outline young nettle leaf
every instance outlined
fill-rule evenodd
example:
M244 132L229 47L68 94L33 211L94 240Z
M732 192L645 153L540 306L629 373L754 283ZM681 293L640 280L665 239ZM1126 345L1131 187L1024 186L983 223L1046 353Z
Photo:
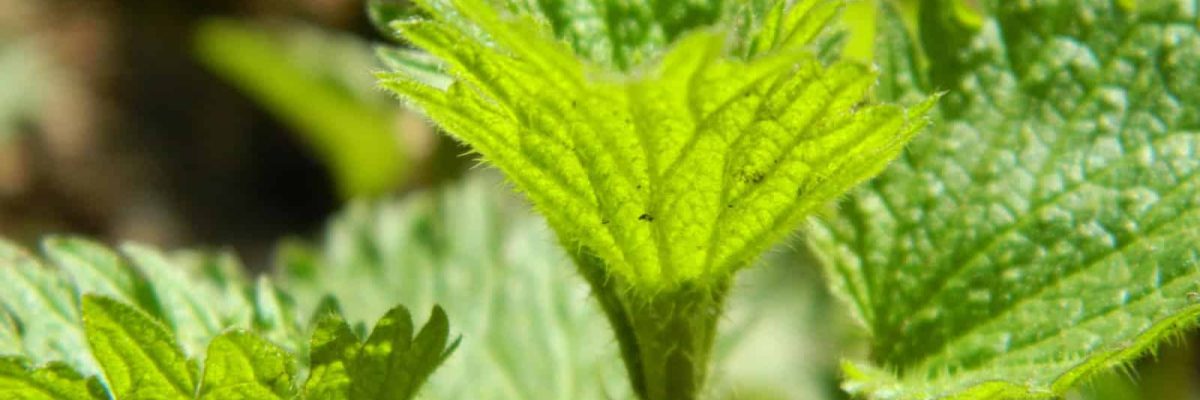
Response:
M1131 360L1170 336L1194 326L1200 314L1200 252L1196 251L1200 233L1200 157L1200 18L1194 1L1115 2L1098 0L1000 1L984 1L985 15L981 24L966 24L946 11L949 1L922 2L921 46L928 50L930 69L920 70L915 47L895 15L879 39L882 61L897 73L886 84L886 98L920 98L931 90L950 90L932 133L913 143L910 151L881 176L842 203L838 217L821 222L810 238L828 264L832 282L871 334L873 364L847 363L847 390L871 398L1053 398L1096 373ZM964 40L947 41L927 32L967 32Z
M594 288L616 332L636 393L645 398L693 398L702 388L715 326L733 272L751 264L761 253L787 235L808 213L880 171L924 125L923 114L934 104L931 96L912 110L871 102L867 94L876 78L869 68L851 63L822 64L809 46L834 14L838 2L811 1L744 4L756 25L727 35L738 14L713 12L726 17L716 28L704 28L710 17L683 18L692 22L652 19L649 30L673 40L654 53L626 59L639 62L630 68L614 56L613 65L589 61L588 46L569 47L554 38L553 28L566 26L543 14L549 26L527 15L504 15L483 0L439 1L417 1L430 18L396 22L394 26L408 41L442 59L454 81L446 90L423 83L406 68L381 76L384 86L403 96L505 173L546 218ZM638 44L642 34L618 24L605 24L612 50ZM603 2L605 20L630 20L629 26L642 27L638 6L616 7L617 2ZM669 2L647 2L649 9Z
M411 399L432 373L457 348L458 340L447 346L449 334L447 317L440 307L435 307L429 320L414 339L411 315L406 308L399 306L391 310L379 320L365 342L360 340L340 316L329 314L319 321L313 336L311 347L312 372L305 386L307 397L315 399Z
M82 312L84 329L92 355L103 370L105 381L113 396L118 399L192 399L196 385L196 367L183 353L172 334L162 324L143 312L112 299L86 294L82 300Z
M214 339L208 347L203 375L198 398L215 400L226 399L275 399L284 400L296 398L294 382L296 371L294 357L283 349L255 334L244 331L233 331L221 335Z
M42 262L15 246L0 241L0 277L7 277L0 285L0 324L7 328L0 332L0 354L24 356L35 365L61 360L86 375L98 375L100 371L93 358L89 356L80 323L80 297L85 294L102 295L127 304L166 324L168 330L182 341L184 353L191 358L200 357L211 339L229 327L251 327L254 309L248 298L253 294L237 260L228 254L208 255L193 253L167 255L147 247L130 245L121 252L116 252L102 245L79 238L52 237L44 241L42 247L47 262ZM303 342L298 328L280 323L268 326L255 324L256 331L286 345ZM272 314L295 323L295 309L286 307L275 309Z
M351 380L349 373L350 363L357 359L361 344L360 340L351 330L348 324L338 315L330 314L319 319L312 335L310 349L310 373L304 387L307 398L336 400L341 399L349 399Z
M62 363L52 363L37 369L29 367L24 359L13 357L0 357L0 398L9 399L36 400L99 400L108 398L103 393L72 368Z
M828 18L809 18L809 14L827 15L832 3L809 1L779 11L778 24L767 24L755 37L760 49L749 61L731 54L719 31L696 31L683 38L656 63L624 77L583 61L529 21L499 15L480 1L461 1L454 8L492 38L493 44L477 41L435 7L426 4L435 19L396 23L407 39L449 62L457 80L446 92L420 83L400 73L382 75L384 84L414 102L452 134L473 146L487 161L499 167L538 207L568 247L597 256L612 273L644 293L676 289L686 283L714 284L749 262L787 233L813 209L879 171L924 124L921 116L932 103L907 111L893 105L871 104L866 95L876 76L868 68L847 62L823 67L806 48Z
M182 254L170 257L148 247L126 246L122 257L101 245L75 238L52 238L42 247L58 269L43 267L37 259L13 245L0 241L0 290L0 399L299 399L296 376L306 371L309 364L298 364L301 331L290 296L262 277L252 286L241 274L242 267L227 255ZM448 320L438 308L431 319L416 337L389 335L395 345L373 347L375 357L384 359L382 374L349 374L356 384L371 385L377 398L409 399L457 345L446 346ZM310 382L328 374L326 366L332 358L315 349L311 363ZM350 398L348 388L316 393L310 399ZM324 348L326 329L317 329L313 342ZM363 345L345 328L355 351ZM327 314L338 307L327 305L318 308ZM395 314L385 321L393 325L399 320ZM202 372L196 360L205 359Z

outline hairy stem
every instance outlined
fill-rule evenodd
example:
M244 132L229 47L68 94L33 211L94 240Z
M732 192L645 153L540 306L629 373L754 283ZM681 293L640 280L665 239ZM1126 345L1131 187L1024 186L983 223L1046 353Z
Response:
M575 255L579 269L592 288L614 331L634 391L642 400L682 400L697 399L704 388L717 326L729 284L728 279L712 287L684 287L647 296L636 293L606 271L602 261L584 252Z

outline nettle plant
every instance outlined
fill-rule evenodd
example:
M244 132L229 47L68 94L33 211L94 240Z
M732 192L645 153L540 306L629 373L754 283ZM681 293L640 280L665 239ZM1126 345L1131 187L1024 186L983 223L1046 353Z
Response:
M483 301L446 300L465 328L461 363L448 363L423 396L434 398L571 398L613 396L608 387L544 365L582 366L573 352L597 327L567 289L548 279L560 250L584 278L615 338L633 397L651 400L710 396L718 330L736 275L797 229L869 342L870 355L842 362L842 388L856 397L884 399L1056 398L1095 374L1130 361L1194 325L1200 311L1200 177L1200 7L1192 0L1123 1L1093 0L983 1L978 16L954 1L922 0L914 34L886 1L879 4L874 67L838 59L837 1L779 0L600 1L419 0L413 8L380 2L370 12L414 48L380 51L392 71L378 74L382 83L502 172L548 224L562 246L552 249L524 217L498 223L517 211L488 205L495 186L473 184L437 208L421 203L350 216L334 225L325 248L284 245L276 277L248 279L229 255L164 254L135 245L118 253L80 239L50 239L43 247L46 263L11 245L0 245L0 355L0 398L43 399L225 398L408 399L457 346L440 307L417 335L406 308L396 307L367 330L379 298L426 306L456 291L479 291ZM446 267L464 264L504 265L480 272ZM483 338L472 352L472 333Z
M434 56L449 79L423 80L424 64L395 53L397 71L380 75L382 82L498 168L546 219L587 280L614 330L635 394L644 399L695 399L703 390L715 328L734 276L831 200L841 200L835 213L818 219L806 233L831 282L870 335L872 363L846 362L846 391L871 398L931 398L1054 397L1090 374L1130 360L1163 338L1193 324L1200 306L1197 236L1196 144L1200 126L1200 46L1196 4L1191 1L984 1L984 18L967 18L957 2L922 1L919 43L912 41L896 13L884 12L878 46L880 73L853 62L821 60L822 33L839 6L833 1L486 2L420 0L421 16L392 23L399 36ZM930 120L934 128L900 154ZM900 157L882 176L850 191Z

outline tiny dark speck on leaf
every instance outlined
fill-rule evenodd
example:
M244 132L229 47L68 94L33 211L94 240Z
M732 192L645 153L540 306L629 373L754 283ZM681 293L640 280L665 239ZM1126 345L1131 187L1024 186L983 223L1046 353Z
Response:
M653 216L644 213L638 217L638 220L642 221L651 222L654 220Z
M606 225L610 223L611 222L607 219L603 219L601 223Z

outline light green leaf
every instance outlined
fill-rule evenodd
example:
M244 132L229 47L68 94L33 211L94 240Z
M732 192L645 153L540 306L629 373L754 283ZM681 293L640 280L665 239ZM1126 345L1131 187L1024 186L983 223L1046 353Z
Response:
M68 366L61 364L53 363L42 368L30 369L23 360L9 357L0 357L0 398L12 400L99 400L107 398L100 389L93 391L94 387L89 385L88 381Z
M0 354L9 355L17 355L24 354L23 343L20 333L20 327L7 310L0 312Z
M265 276L260 276L254 288L254 325L256 332L260 332L269 340L282 345L290 351L301 352L304 348L302 332L293 300L284 292L276 288L269 278Z
M472 174L463 182L435 192L417 194L398 202L356 203L332 221L321 247L307 247L293 241L280 249L281 270L297 271L280 284L295 295L300 309L312 309L331 293L340 301L350 322L369 321L399 302L415 309L441 304L453 318L457 330L465 333L461 346L431 378L420 397L431 399L493 398L536 399L619 399L631 397L612 337L584 282L570 273L570 258L557 246L543 220L530 213L527 204L499 189L503 184L492 174ZM716 347L719 369L713 372L711 391L713 398L822 399L831 391L838 352L834 322L822 313L822 292L816 271L809 271L793 249L774 252L763 267L755 267L740 276ZM314 371L318 369L314 350Z
M252 287L242 275L240 264L231 255L184 252L169 256L146 246L126 245L122 257L104 247L80 238L49 239L43 247L59 269L46 268L23 250L0 240L0 299L0 356L5 360L31 359L46 367L28 370L23 361L0 365L1 389L40 397L42 381L75 369L89 375L104 374L104 383L117 399L154 399L202 397L208 399L294 398L293 376L307 371L308 360L294 355L308 351L291 297L262 276ZM447 348L448 322L439 308L423 330L404 348L375 348L374 355L382 358L384 379L355 379L365 385L372 384L382 393L410 398L455 346ZM346 366L355 364L361 343L335 313L337 324L321 324L313 338L312 370L306 390L312 399L347 398L351 376L346 374ZM196 364L189 360L205 346L209 347L203 387L196 393ZM336 300L326 297L312 308L323 314L336 312ZM349 342L349 354L328 348ZM162 323L148 313L161 310ZM212 338L230 326L238 329ZM305 363L302 369L293 364L298 357ZM105 293L125 300L91 293ZM68 368L56 361L70 361Z
M109 298L86 295L82 298L83 324L92 355L103 370L107 385L115 397L122 400L143 399L191 399L195 389L195 365L185 357L169 331L162 325L143 312Z
M104 295L117 299L170 324L169 329L183 339L185 354L198 358L210 339L228 327L251 328L253 308L248 298L253 292L241 271L243 267L234 257L225 253L182 252L168 256L144 246L129 245L125 254L119 254L98 243L75 237L52 237L41 245L48 262L43 264L23 250L0 241L0 274L6 277L0 285L0 323L15 328L0 333L0 355L20 355L38 364L54 361L64 361L85 375L99 375L99 369L88 355L79 320L79 296L86 294ZM286 330L281 327L259 327L258 331L287 344L302 343L302 334L296 327Z
M913 47L900 39L899 23L885 24L880 58L895 74L880 94L890 99L925 96L927 81L949 92L931 133L914 142L909 152L882 175L842 203L837 216L823 220L811 232L812 243L827 263L833 286L849 303L870 334L873 363L847 363L845 389L870 398L1053 398L1079 382L1148 351L1164 338L1194 326L1200 313L1200 254L1196 244L1200 237L1200 161L1195 152L1200 143L1200 36L1196 3L1189 0L1139 2L1134 11L1102 0L994 1L984 2L988 14L978 26L936 14L946 2L926 1L922 13L923 47L929 51L929 70L918 69ZM960 41L927 32L966 32Z
M11 326L20 326L21 352L16 354L26 357L34 364L42 364L52 361L63 361L77 369L90 374L97 371L86 353L86 346L79 325L79 312L76 305L76 297L69 283L65 282L57 271L46 268L27 252L0 239L0 305L0 311L6 314Z
M288 276L282 285L296 296L300 309L312 309L329 293L340 301L348 319L354 323L372 321L398 302L414 309L429 309L440 303L453 317L457 330L465 333L462 346L432 377L420 396L431 399L496 398L596 399L630 397L611 336L601 315L588 300L587 286L571 274L569 260L556 244L542 221L528 212L528 206L496 189L502 186L494 177L471 176L466 182L437 192L420 194L399 202L354 204L331 222L321 247L306 249L294 243L283 249L281 270L308 270L312 272ZM318 370L316 339L321 333L314 334L313 369ZM287 268L292 264L313 265L308 268ZM346 336L354 335L345 327Z
M392 130L396 109L382 101L387 99L372 91L370 81L355 81L367 77L375 66L368 46L364 43L317 32L313 29L290 29L283 32L273 32L245 22L214 19L201 24L195 34L195 51L200 61L255 99L298 132L331 171L341 195L347 198L382 194L396 187L403 179L406 172L406 155Z
M473 4L452 0L426 0L420 2L426 9L470 35L473 40L484 42L494 38L494 33L474 27L470 8L483 4L520 15L531 25L540 25L574 50L581 58L622 70L627 70L657 56L661 50L690 30L702 28L722 22L722 17L742 11L745 0L656 0L635 2L611 0L592 1L564 0L535 1L529 0L487 0ZM392 0L373 1L372 9L378 23L383 24L410 17L393 9ZM419 14L416 10L406 14Z
M924 125L923 115L932 105L931 99L908 111L892 105L872 103L865 97L876 76L870 69L854 63L821 64L808 47L822 29L831 6L814 0L776 9L776 18L752 33L762 42L745 58L730 53L725 35L707 30L683 35L654 63L640 65L637 73L623 74L582 61L547 33L517 18L499 14L483 1L455 1L453 12L443 5L425 4L433 19L396 23L405 38L445 61L456 82L445 91L421 83L401 72L381 75L384 86L410 100L454 136L468 143L530 198L568 249L600 258L610 272L635 291L647 293L677 289L685 284L720 286L736 270L750 265L761 253L787 235L809 212L881 170ZM492 42L475 40L474 31L484 31Z
M45 257L65 273L71 280L78 292L102 295L133 304L139 304L153 314L159 311L144 299L144 294L139 292L139 286L143 283L133 270L127 267L118 255L102 245L79 238L63 237L51 237L42 242Z
M293 357L280 347L252 333L244 331L233 331L221 335L212 340L208 348L199 398L206 400L244 400L293 399L295 389L293 385L296 371Z
M348 370L360 352L360 342L343 319L339 315L329 314L319 318L311 339L310 352L310 373L304 387L306 399L326 399L330 400L349 399L351 380Z
M153 282L151 289L164 315L164 320L177 335L187 354L201 354L208 340L216 336L225 328L220 305L226 301L214 285L197 282L195 271L188 271L172 261L168 255L149 247L133 244L122 245L122 252L130 259L131 263L149 282Z
M440 89L448 88L454 80L445 73L444 63L427 53L418 50L397 48L386 46L378 46L376 50L376 55L388 69L401 71L419 81Z

